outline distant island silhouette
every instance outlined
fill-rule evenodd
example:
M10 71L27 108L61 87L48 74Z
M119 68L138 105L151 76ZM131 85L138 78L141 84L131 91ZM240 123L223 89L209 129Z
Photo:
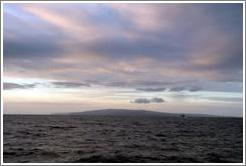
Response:
M65 113L63 114L70 115L76 115L95 116L116 116L141 117L183 117L181 118L190 117L221 117L219 116L204 114L193 114L177 113L173 113L161 112L146 110L141 110L123 109L102 109L100 110L95 110L79 112Z

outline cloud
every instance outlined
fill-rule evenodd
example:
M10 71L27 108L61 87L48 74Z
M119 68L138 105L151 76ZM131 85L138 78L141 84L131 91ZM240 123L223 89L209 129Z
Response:
M174 92L187 91L194 92L202 90L202 87L196 86L175 86L177 87L173 87L168 90Z
M86 87L90 87L90 84L89 83L85 83L73 82L50 82L54 85L55 85L56 88L76 88L84 86Z
M4 47L3 52L4 58L17 58L17 59L21 58L25 59L42 58L48 58L53 55L61 54L62 53L62 49L59 45L57 41L54 41L54 39L50 37L46 38L39 36L34 36L36 37L28 38L28 37L21 39L5 39L4 42Z
M165 102L165 100L161 98L152 98L150 101L154 103L161 103Z
M203 97L203 99L206 99L211 101L215 101L228 102L242 102L243 100L243 98L241 97Z
M44 4L22 4L18 6L19 8L30 16L41 22L44 22L49 28L50 29L56 33L58 32L62 37L66 37L66 39L68 42L71 38L76 40L82 37L87 37L91 38L90 33L95 31L93 31L94 27L88 25L86 17L86 10L81 10L77 7L79 6L83 8L85 8L84 7L80 5L69 4L63 5L65 4L48 4L50 5Z
M152 92L162 92L166 90L168 90L174 92L187 91L194 92L202 90L203 88L199 86L189 85L187 85L187 82L174 82L176 83L171 83L167 84L167 87L166 88L162 87L151 87L141 88L137 88L135 89L139 91ZM179 85L174 85L177 84Z
M172 60L179 57L179 58L183 58L182 54L180 53L185 52L185 48L181 46L176 43L165 41L162 40L163 36L158 36L153 39L150 37L142 36L144 37L139 37L136 39L128 40L130 39L119 37L107 38L99 39L95 41L88 42L88 43L81 46L81 50L84 51L89 52L110 58L131 59L133 59L143 57L147 57L151 55L153 59L160 59L168 61Z
M157 88L137 88L136 90L150 92L161 92L166 90L168 88L159 87Z
M152 86L158 86L171 84L171 82L166 81L162 81L142 80L137 80L127 81L122 80L120 81L110 81L106 82L102 81L90 81L95 84L107 86L112 87L140 87L145 86L147 87L145 88L136 88L136 90L147 91L163 91L166 89L162 88L152 88ZM150 86L150 88L148 87L147 86Z
M201 85L208 83L221 82L224 92L229 89L223 82L235 82L235 88L238 82L242 82L242 19L242 7L238 4L169 4L114 4L65 4L4 4L4 41L3 45L5 76L28 77L36 77L44 79L69 80L75 82L90 80L94 80L95 84L110 87L132 88L140 91L153 92L164 91L163 87L175 91L195 91L202 90L198 87L185 87L188 85L176 84L182 80L201 80ZM164 84L169 81L173 84ZM234 89L230 84L230 89Z
M137 98L139 99L135 99L134 101L131 101L131 103L146 104L152 102L148 99L144 98Z
M170 88L169 91L176 91L174 92L184 91L185 89L185 87L172 87L174 88Z
M130 5L126 4L110 4L113 9L121 16L123 20L127 20L128 24L132 26L132 28L137 29L143 31L157 31L161 29L167 30L172 27L174 17L183 9L178 5L174 4L164 5L166 4L157 4L159 5L153 4L147 4L149 5L141 4L134 4ZM162 21L162 23L159 22Z
M32 60L36 58L41 58L43 59L51 57L49 56L60 55L63 50L61 44L64 39L59 30L56 29L45 22L31 15L24 10L18 5L13 4L11 5L4 5L4 14L3 16L5 21L3 27L4 31L3 40L4 40L3 45L3 53L4 59L8 59L13 58L20 60L21 59L28 59Z
M21 84L5 82L3 85L3 89L5 90L20 89L26 89L35 88L35 86L40 85L47 87L49 87L49 85L45 83L39 83L25 84ZM86 87L90 87L90 84L88 83L72 82L60 82L56 81L58 82L51 82L49 83L55 86L55 88L73 88Z
M203 88L198 86L192 86L188 88L189 91L194 92L198 91L203 90Z
M38 84L18 84L14 83L4 82L3 85L3 89L5 90L20 89L28 89L33 88Z
M153 98L149 99L145 98L138 98L132 101L129 102L133 103L142 104L157 103L161 103L165 102L165 100L161 98Z

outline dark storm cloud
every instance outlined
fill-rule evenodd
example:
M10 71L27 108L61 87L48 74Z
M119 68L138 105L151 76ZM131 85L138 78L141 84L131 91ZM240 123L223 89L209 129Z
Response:
M133 103L142 104L157 103L161 103L165 102L165 100L161 98L150 98L152 99L144 98L138 98L132 101L129 102Z
M86 87L90 87L90 84L88 83L72 82L50 82L54 85L56 86L54 87L61 88L76 88L85 86Z
M166 90L168 88L159 87L157 88L137 88L136 90L140 91L151 92L161 92Z
M20 89L26 89L33 88L38 84L18 84L14 83L4 82L3 85L3 89L5 90Z

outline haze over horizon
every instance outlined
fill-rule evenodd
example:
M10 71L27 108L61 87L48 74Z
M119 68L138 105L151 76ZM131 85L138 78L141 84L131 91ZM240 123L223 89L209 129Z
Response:
M138 4L116 3L88 4L60 3L3 3L3 65L4 69L3 90L4 114L43 114L67 112L73 112L113 108L130 109L140 109L176 113L204 114L226 116L243 116L243 4L230 3L226 4Z

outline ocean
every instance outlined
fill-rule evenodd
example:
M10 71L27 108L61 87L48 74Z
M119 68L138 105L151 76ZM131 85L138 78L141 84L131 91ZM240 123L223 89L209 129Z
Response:
M103 116L54 115L4 115L3 120L3 159L4 163L239 163L243 162L243 118L187 117L125 117Z

